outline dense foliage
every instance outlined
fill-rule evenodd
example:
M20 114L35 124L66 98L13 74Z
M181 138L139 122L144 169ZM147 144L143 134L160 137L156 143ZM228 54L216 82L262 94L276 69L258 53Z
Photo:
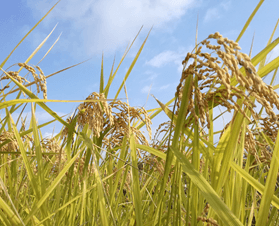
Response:
M47 102L60 102L47 99L46 79L56 73L45 76L41 67L29 65L29 61L47 40L43 42L25 62L14 65L18 70L8 71L2 69L12 52L0 66L3 73L0 79L6 85L1 91L0 109L6 114L1 120L0 131L0 225L22 225L215 225L279 225L279 192L277 179L279 162L278 121L274 109L279 109L279 96L275 91L279 86L273 84L279 65L279 57L266 64L266 56L279 42L279 37L269 44L253 58L242 52L238 42L263 1L260 2L248 20L236 41L225 38L217 32L196 45L192 53L188 53L182 62L183 68L180 82L174 92L174 98L165 104L161 103L159 97L155 98L161 108L148 110L130 106L128 101L118 100L119 93L124 88L128 100L125 83L133 68L147 40L148 34L126 74L113 100L106 99L119 67L132 45L124 54L116 69L112 69L106 84L104 78L102 61L99 92L92 92L66 121L47 106ZM214 109L219 106L234 114L229 123L219 132L214 131L214 122L219 116ZM61 122L63 129L55 136L47 139L42 136L41 129L55 121ZM38 126L35 112L38 105L55 119ZM152 136L151 125L152 121L160 112L164 112L170 120L162 123ZM28 126L26 118L21 117L25 109L31 109L31 120ZM32 74L33 81L28 81L22 75L22 69ZM271 84L267 85L262 79L271 74ZM17 93L16 99L6 100L9 95ZM148 132L147 138L141 130L144 126ZM19 112L17 120L12 117L13 112ZM28 88L36 84L36 93ZM43 92L43 99L38 98L38 92ZM214 144L214 138L218 134L218 141ZM268 117L261 117L264 111ZM258 112L256 106L262 106Z

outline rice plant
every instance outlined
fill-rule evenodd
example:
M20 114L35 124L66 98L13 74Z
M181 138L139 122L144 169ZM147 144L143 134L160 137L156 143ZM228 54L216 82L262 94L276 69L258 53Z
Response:
M45 76L41 67L28 63L47 40L50 35L44 40L25 62L12 65L16 70L3 69L6 62L17 46L1 64L0 68L3 73L0 78L5 85L1 90L1 100L0 107L6 114L1 118L0 137L0 224L9 226L20 225L147 225L258 225L279 225L278 173L279 161L278 122L275 108L279 111L279 96L275 90L279 87L273 84L279 65L279 57L266 64L266 56L279 42L279 37L269 44L253 58L247 54L242 52L238 42L263 1L260 2L248 20L236 41L230 40L217 32L196 45L192 52L182 59L183 70L172 100L164 104L159 97L154 97L160 106L159 109L136 108L129 105L125 83L129 76L148 38L150 31L132 62L113 100L108 98L110 88L120 66L132 45L126 50L117 68L112 67L107 83L105 84L102 59L99 92L93 92L84 100L76 101L47 99L46 79L70 67L47 76ZM74 113L65 120L47 106L47 102L81 102ZM233 114L229 123L220 131L214 131L216 119L222 115L216 115L215 109L220 106ZM46 139L42 136L41 129L56 121L64 126L56 136ZM43 124L37 124L35 111L38 105L55 119ZM152 137L151 122L161 111L168 115L169 121L161 123ZM22 116L25 109L31 109L32 114L30 124ZM272 73L272 84L266 84L262 79ZM22 74L22 70L32 74L32 81L28 81ZM119 99L119 92L124 89L127 99L124 101ZM20 42L49 14L53 7L31 30ZM144 136L142 130L144 126L148 132L148 137ZM19 112L18 118L11 117L14 112ZM43 99L38 98L39 92L43 92ZM36 90L32 92L31 85L36 85ZM255 106L261 106L259 112ZM264 111L268 117L262 116ZM218 141L213 140L218 135ZM16 94L15 98L10 96Z

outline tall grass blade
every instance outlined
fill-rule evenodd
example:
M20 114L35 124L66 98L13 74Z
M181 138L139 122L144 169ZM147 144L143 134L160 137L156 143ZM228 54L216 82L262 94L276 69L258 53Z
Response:
M102 55L101 69L100 80L100 84L99 93L103 93L104 87L104 78L103 63L103 53Z
M261 6L264 1L265 0L260 0L256 7L252 13L249 17L240 33L236 40L236 42L240 42L239 41L248 27L255 15Z
M148 34L140 48L135 57L132 63L128 69L128 70L122 82L122 83L119 88L115 96L115 98L116 100L125 83L133 68L135 64L136 63L139 56L145 44L152 29L153 28L151 28Z
M25 62L27 65L28 63L35 55L41 48L45 43L48 39L55 29L57 25L58 24L56 24L52 31L50 33L39 45L27 59ZM22 67L17 71L19 72L24 68Z
M264 77L265 76L274 70L279 67L279 57L276 58L269 63L267 64L263 67L257 72L260 77Z
M24 147L23 143L21 139L18 131L13 119L11 115L9 115L10 120L13 128L13 131L17 141L21 155L23 159L24 164L26 168L28 177L31 183L31 185L35 193L38 198L40 197L40 193L38 189L38 184L36 178L36 177L32 171L31 164L31 163L26 154L26 151Z
M18 87L32 99L40 99L37 96L30 91L23 85L21 84L13 78L6 72L2 69L1 70L18 86ZM60 117L53 111L43 103L38 102L40 103L37 104L41 107L53 117L67 127L69 127L69 124Z
M130 138L131 160L132 159L132 175L133 190L132 194L133 198L133 204L135 208L136 220L136 224L141 226L142 224L143 226L142 217L142 200L140 190L139 178L138 167L137 155L136 146L134 135L135 134L131 133Z
M119 68L129 51L139 34L142 28L143 27L141 27L138 33L129 47L128 49L128 46L122 57L119 64L118 65L114 73L113 74L111 73L109 78L108 81L108 82L104 90L105 95L107 98L109 90L112 82L113 81L116 74ZM115 58L114 60L113 64L114 66ZM113 67L112 65L112 69L113 71Z
M86 62L90 60L90 58L87 60L83 61L79 63L65 68L51 74L47 76L46 75L46 79L50 77L52 77L52 76L67 70L74 67ZM2 96L0 96L1 97L2 97L1 103L3 99L4 98L10 94L21 90L22 89L18 88L14 90L12 90ZM34 81L32 82L31 82L25 85L25 87L28 87L35 84L36 82Z
M263 194L265 186L260 183L259 181L252 177L249 173L244 170L234 162L232 160L230 163L231 168L232 168L246 181L255 189L261 194ZM278 209L279 209L279 198L274 195L273 195L271 203Z
M0 203L1 211L0 215L2 219L6 223L4 224L12 226L15 225L21 225L21 221L20 220L17 216L12 210L7 203L3 200L1 196L0 197Z
M41 147L40 140L38 132L37 122L36 121L34 107L32 102L31 107L32 116L31 119L31 123L33 130L34 142L35 146L35 150L37 161L38 175L40 192L40 196L45 193L45 192L46 186L45 188L44 170L43 172L44 166L42 160L43 160L42 156L42 152Z
M267 178L262 197L256 226L266 225L270 209L270 204L273 196L278 175L279 163L278 159L279 157L279 132L277 135L275 146L273 152L273 156L271 160L270 167Z
M48 54L53 48L55 45L59 40L62 34L61 32L60 34L53 44L42 58L37 64L37 65L40 64L40 63Z
M177 120L177 124L175 128L174 135L172 140L172 144L174 148L178 148L178 143L181 131L182 131L183 123L185 119L186 112L189 102L189 97L191 90L192 83L193 77L192 75L189 75L187 79L183 88L183 92L181 104ZM161 217L162 205L164 188L168 178L171 166L174 156L172 152L168 149L167 153L163 179L161 183L161 186L159 198L158 207L155 214L155 218L154 225L156 225L158 218L158 224L161 224Z
M170 149L174 154L179 162L181 163L183 171L190 177L192 181L199 189L199 190L206 200L208 201L215 212L220 218L223 222L224 224L229 225L235 226L238 225L242 225L242 224L231 211L227 206L220 198L216 192L210 185L203 176L199 173L182 153L178 150L172 147L170 147Z
M65 166L58 175L53 181L50 186L46 189L46 191L38 201L33 205L32 209L26 219L24 219L26 225L28 223L33 216L38 210L41 206L49 197L51 193L52 193L66 173L75 161L76 159L79 155L82 150L82 149L77 152L77 153Z
M60 1L56 1L58 2L45 14L35 25L21 40L17 45L6 58L2 63L1 62L0 68L4 68L3 67L12 54L23 41L38 25L42 22L45 18L54 8L61 0L58 0Z
M267 45L269 45L270 44L272 40L278 25L279 21L279 18L276 23L275 28L274 28L272 33L268 41ZM259 66L259 70L260 68L261 70L262 66L263 68L266 62L266 55L263 60L261 62Z

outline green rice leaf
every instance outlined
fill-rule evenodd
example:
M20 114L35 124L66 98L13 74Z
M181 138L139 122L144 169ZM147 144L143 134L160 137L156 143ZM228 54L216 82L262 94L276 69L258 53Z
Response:
M103 93L104 87L104 78L103 63L103 53L102 55L101 69L100 80L100 86L99 93Z
M154 112L153 114L148 117L151 119L152 119L156 117L160 112L162 112L163 109L162 108L158 108L156 111L152 109L153 110L149 110L146 112ZM175 99L174 97L173 99L172 99L165 104L164 104L166 107L172 103ZM145 124L145 122L142 122L141 124L137 126L138 129L142 128Z
M229 164L233 155L241 129L244 117L241 113L237 113L237 114L231 126L230 125L232 133L224 133L221 138L222 140L226 140L227 141L221 145L225 145L225 149L223 154L222 157L222 166L220 169L217 183L216 190L218 194L221 190L222 187L226 181L229 169ZM220 141L217 147L217 149L220 143ZM229 131L228 128L227 131Z
M272 34L271 35L267 44L268 46L270 44L272 40L277 27L279 22L279 19L278 19L274 29L273 30ZM263 66L264 68L264 66L266 62L266 55L260 63L259 68L260 70Z
M57 25L58 24L56 24L52 31L50 33L39 45L27 59L24 63L25 63L27 64L34 56L41 48L45 43L48 39L55 29ZM23 69L23 65L18 71L19 72Z
M210 205L214 210L217 215L218 215L225 225L230 225L234 226L238 225L242 225L242 224L231 211L218 195L216 192L206 180L193 166L185 156L178 150L172 147L170 147L170 149L174 154L179 162L181 163L183 171L190 177L192 181L198 188L201 193L204 197L209 203Z
M268 74L274 70L279 67L279 57L276 58L269 63L267 64L263 67L257 72L260 77L263 77Z
M240 42L239 41L248 27L254 17L258 10L261 6L264 1L265 0L260 0L258 4L252 13L249 17L240 33L236 40L236 42Z
M12 210L7 203L3 200L1 196L0 197L0 202L1 214L0 212L1 219L3 219L5 221L6 225L11 225L9 226L17 225L21 225L21 221L20 220Z
M85 142L86 140L86 144L90 151L91 151L93 159L93 162L95 166L95 170L94 171L97 182L97 191L99 202L98 201L101 218L101 220L103 225L108 225L108 219L107 215L106 206L105 195L102 181L101 176L99 172L99 168L98 164L96 160L96 155L95 153L93 144L91 139L84 133L80 133L80 135ZM100 155L99 152L98 155Z
M23 159L24 164L26 168L28 177L31 183L31 185L35 193L38 198L40 197L40 193L38 189L38 185L36 176L33 173L31 167L31 163L26 154L26 150L25 149L22 141L16 126L13 119L11 115L9 115L13 129L13 131L15 135L19 148L21 155Z
M131 131L130 140L131 157L132 161L132 183L133 189L132 193L133 199L133 203L135 210L136 220L136 224L141 226L142 224L143 226L142 217L142 200L140 190L139 177L138 168L138 164L136 147L135 138L133 133Z
M147 152L156 156L164 160L166 160L166 154L161 151L158 150L148 146L144 145L136 144L136 148L138 148L142 150L147 151ZM173 160L171 164L173 165L175 164L175 160Z
M73 164L80 153L83 149L80 149L77 153L65 166L58 175L53 181L50 186L46 189L46 191L39 200L35 203L34 204L30 213L26 218L24 221L27 224L33 216L38 210L43 203L48 199L50 195L54 190L62 179L66 173Z
M113 70L113 66L115 62L115 57L114 59L111 71L110 76L108 80L108 82L104 90L105 95L107 98L109 90L112 82L113 81L116 74L119 68L126 56L136 39L140 32L142 28L142 26L138 33L129 47L129 48L127 47L120 61L120 62L117 67L114 73L112 75Z
M125 83L133 68L138 59L139 56L147 40L152 28L151 28L148 34L140 48L133 61L132 62L132 63L128 69L128 70L122 82L122 83L119 88L115 96L115 98L116 100Z
M181 105L178 115L177 119L177 123L175 127L174 135L172 139L172 144L174 148L178 148L179 142L179 138L183 127L187 109L189 104L189 98L193 79L193 75L189 75L187 78L183 88L183 92L182 96ZM157 218L158 220L158 224L162 223L161 215L162 211L163 194L165 186L165 185L168 179L171 167L171 164L174 158L174 156L172 152L168 149L167 153L165 166L163 179L161 183L160 195L159 198L158 207L156 210L154 224L155 226L157 223Z
M271 160L270 167L265 185L264 190L261 201L259 212L256 223L256 226L266 225L269 213L269 209L271 201L272 200L275 188L275 185L277 181L279 165L278 156L279 158L279 133L277 133L277 136L275 146L273 152L273 156Z
M39 98L25 87L25 86L21 84L2 69L1 70L18 86L18 87L32 99L39 99ZM69 127L69 124L60 117L53 111L43 103L39 102L38 101L38 105L41 107L53 117L59 121L60 122L67 127Z
M39 185L40 191L40 196L45 193L46 187L45 188L44 172L43 170L44 168L42 160L43 160L42 155L41 145L40 142L36 120L34 108L33 104L31 104L31 113L32 111L31 123L33 131L34 140L36 157L37 159L38 176L40 187Z
M54 8L60 1L61 0L59 0L40 20L36 23L34 27L30 30L29 31L20 41L17 45L6 58L2 63L1 62L0 68L4 68L3 67L12 54L23 41L38 25L42 22L45 18Z
M277 38L272 42L268 45L255 56L251 59L252 64L255 66L262 60L266 57L268 53L269 53L278 45L279 41L279 37Z
M238 165L235 162L231 161L230 164L231 167L246 181L261 194L263 195L265 186L260 183L259 181L252 177L249 173L244 170ZM279 198L274 195L273 194L271 203L278 209L279 209Z

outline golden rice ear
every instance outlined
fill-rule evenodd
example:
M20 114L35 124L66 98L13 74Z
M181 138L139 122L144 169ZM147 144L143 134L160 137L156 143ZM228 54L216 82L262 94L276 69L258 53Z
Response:
M78 109L79 109L77 120L78 124L83 128L87 123L89 125L89 129L91 129L98 138L103 130L103 128L106 120L108 120L111 127L114 123L114 119L112 113L111 108L106 101L104 93L98 94L100 93L93 92L93 93L89 95L86 99L87 100L97 100L93 102L85 102L79 105Z
M103 61L102 56L101 76L99 93L91 93L85 101L68 101L40 99L26 87L36 84L38 93L42 91L46 99L46 78L75 66L75 65L46 76L41 68L29 64L30 60L42 46L47 38L40 44L25 62L17 65L21 67L18 71L4 71L2 67L11 54L5 60L0 67L3 72L4 77L15 83L19 89L4 93L9 88L9 84L0 90L3 94L0 103L1 116L0 127L0 225L49 225L64 224L84 225L88 224L105 225L187 225L208 224L216 226L230 224L234 225L251 224L255 214L258 225L276 225L276 215L279 208L279 200L275 192L278 187L278 172L279 140L278 133L279 123L273 107L278 107L278 97L274 91L279 86L265 85L261 78L275 69L272 82L276 74L279 63L278 58L266 65L264 58L279 42L278 38L252 59L242 52L237 42L232 41L216 32L195 46L193 53L188 53L183 62L182 76L176 90L176 96L165 104L156 99L161 108L153 109L137 108L117 99L109 100L107 96L116 73L128 51L126 51L115 71L113 65L107 84L104 84ZM222 132L217 144L215 138L220 132L213 129L213 121L224 113L213 119L213 109L217 106L222 106L229 112L233 110L235 114ZM45 102L81 102L75 113L65 121L46 105ZM45 139L40 129L56 121L64 125L63 130L53 138ZM12 118L22 106L31 102L32 117L29 129L26 118L19 123L24 107L16 122ZM163 110L170 121L161 123L151 141L151 120L158 115ZM42 107L54 120L38 125L33 103ZM115 96L117 98L135 64L146 41L146 39L133 60ZM26 80L18 74L23 68L32 74L34 81L23 85ZM256 101L265 108L266 118L261 117L261 112L256 111ZM16 99L6 101L8 94L19 91ZM244 27L243 32L263 1L261 0ZM151 142L140 129L145 125ZM29 99L20 99L22 92L28 95ZM262 60L258 71L253 67ZM2 119L2 112L6 113Z
M193 95L190 100L187 113L196 121L200 121L201 125L204 126L206 122L209 129L209 126L208 103L211 103L215 98L215 106L220 105L226 107L229 111L232 109L239 111L250 121L250 119L242 109L242 105L248 108L255 119L259 117L254 110L254 105L249 97L250 95L256 98L257 101L265 107L267 113L274 119L276 118L275 114L270 106L274 104L279 110L279 95L272 89L267 86L257 74L256 70L250 58L247 54L239 52L240 48L238 43L223 37L220 33L216 32L198 44L197 52L191 53L187 53L185 60L181 63L183 64L190 59L193 59L193 63L183 70L179 85L177 87L176 95L178 99L177 105L179 110L179 105L181 97L181 91L184 85L185 79L191 74L195 75L199 83L197 87L193 85L191 88ZM239 104L234 101L235 96L238 99L244 97L243 103ZM202 52L202 46L214 51L212 53ZM231 82L234 78L241 86L235 87ZM198 112L194 111L193 108L194 98L198 107ZM248 95L241 91L244 87L249 94ZM216 40L217 44L211 44L212 40ZM202 92L202 90L208 89L208 92ZM239 65L243 67L240 70Z

